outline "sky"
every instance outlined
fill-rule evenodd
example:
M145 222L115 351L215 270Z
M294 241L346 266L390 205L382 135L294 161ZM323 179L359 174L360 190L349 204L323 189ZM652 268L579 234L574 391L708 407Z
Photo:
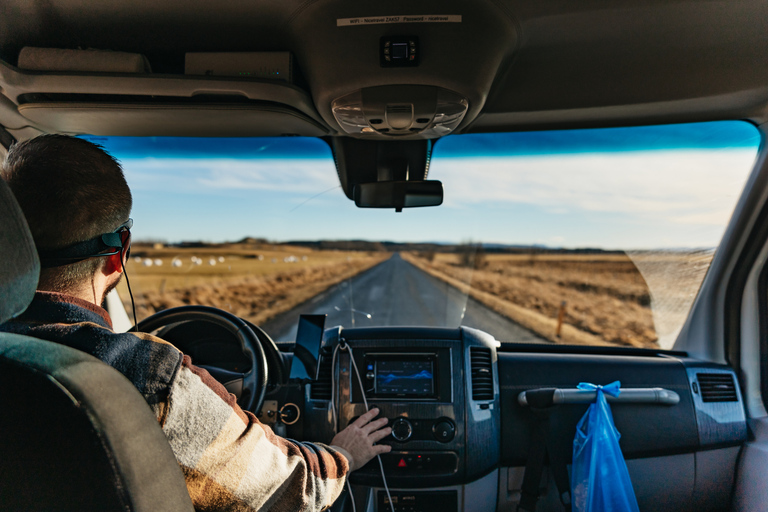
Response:
M276 241L361 239L406 242L477 242L576 248L593 247L608 249L706 248L716 247L754 164L760 140L756 128L744 122L715 122L649 127L448 136L436 142L428 178L443 181L446 201L439 207L406 209L400 214L393 210L359 209L342 193L329 147L319 139L291 138L236 139L90 137L121 161L134 197L134 238L140 240L224 242L253 236Z

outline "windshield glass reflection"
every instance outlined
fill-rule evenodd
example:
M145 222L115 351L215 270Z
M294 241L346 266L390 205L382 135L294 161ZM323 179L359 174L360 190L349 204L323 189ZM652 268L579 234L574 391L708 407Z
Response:
M187 304L206 304L225 309L265 327L277 340L293 340L299 313L327 314L326 326L360 327L385 325L468 326L484 329L503 342L584 344L671 348L696 294L755 159L760 136L753 126L739 121L651 127L449 136L436 142L428 177L444 182L444 205L402 211L357 209L341 192L329 147L322 140L297 138L258 139L92 138L121 160L134 195L134 248L128 268L140 319L165 308Z

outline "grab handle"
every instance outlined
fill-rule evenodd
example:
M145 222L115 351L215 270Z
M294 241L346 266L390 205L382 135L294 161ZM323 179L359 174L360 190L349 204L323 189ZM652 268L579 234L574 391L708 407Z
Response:
M541 388L521 392L518 396L518 403L522 406L529 406L541 408L562 404L587 404L596 401L597 391L582 390L575 388ZM604 395L608 402L619 403L654 404L672 406L679 403L681 397L675 392L667 389L655 387L657 388L622 388L618 397L614 397L608 394Z

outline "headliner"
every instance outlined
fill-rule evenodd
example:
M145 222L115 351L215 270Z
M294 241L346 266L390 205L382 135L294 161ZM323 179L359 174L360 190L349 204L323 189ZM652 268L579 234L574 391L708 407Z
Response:
M185 0L113 2L93 0L5 0L0 8L0 58L8 64L0 70L0 123L19 139L44 131L79 131L82 124L56 124L56 119L72 117L66 105L53 112L19 112L20 95L34 93L120 93L135 90L146 96L193 96L202 90L241 95L255 101L277 103L294 113L284 122L272 120L262 131L252 129L252 119L264 115L261 105L256 112L239 112L230 128L225 127L232 112L185 112L185 124L191 117L220 116L210 129L201 121L202 134L280 135L287 132L334 135L340 130L329 110L331 100L362 87L402 83L435 85L460 92L470 99L470 112L456 133L645 124L724 119L746 119L762 124L768 113L768 3L758 0L693 1L646 0L642 1L561 0L541 1L505 0L393 1L382 4L354 0L218 1ZM115 76L95 87L90 76L46 77L13 69L22 46L108 49L146 54L152 65L154 78L176 78L172 80L122 82ZM179 90L185 51L285 51L293 52L301 75L295 86L269 85L243 93L243 80L223 80ZM389 69L379 67L376 46L381 35L418 34L424 50L419 68ZM337 18L387 14L462 14L461 24L376 25L337 27ZM152 134L156 117L146 115L133 121L137 134ZM86 127L96 113L82 113ZM307 118L303 126L295 116Z

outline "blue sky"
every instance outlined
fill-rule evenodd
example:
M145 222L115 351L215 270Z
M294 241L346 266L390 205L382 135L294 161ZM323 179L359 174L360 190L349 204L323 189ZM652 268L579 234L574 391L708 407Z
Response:
M639 249L669 247L715 247L754 163L759 140L757 129L740 121L650 127L450 136L436 142L429 178L444 181L445 203L441 207L409 209L404 211L359 209L341 193L329 146L317 139L285 138L251 139L142 138L86 137L100 144L121 161L134 196L135 239L228 241L250 236L276 240L354 239L408 241L481 242L617 249Z

